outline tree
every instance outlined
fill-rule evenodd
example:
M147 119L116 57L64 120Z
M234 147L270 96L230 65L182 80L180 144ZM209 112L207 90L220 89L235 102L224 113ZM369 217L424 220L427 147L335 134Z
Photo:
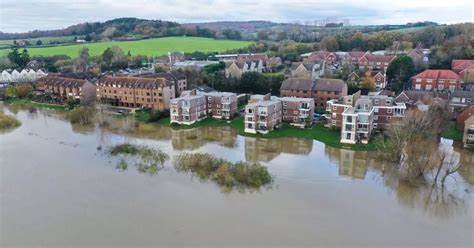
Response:
M376 85L375 80L371 77L364 77L360 84L361 89L362 89L369 92L372 91L374 91L376 89Z
M21 98L28 96L31 92L32 92L33 88L30 83L23 83L15 86L17 96Z
M89 49L85 47L84 46L80 52L79 57L73 60L73 71L76 72L84 72L87 70L87 66L89 61Z
M93 41L92 40L92 38L90 34L88 34L86 35L84 40L87 42Z
M335 36L326 36L321 40L320 45L321 49L326 51L330 51L333 52L339 50L339 45L337 40Z
M415 69L413 61L410 56L404 55L400 55L389 64L386 75L387 73L388 82L390 83L392 90L396 91L397 93L409 87L409 81L412 76L415 75Z
M13 98L17 97L16 87L12 85L8 86L5 92L5 97L9 99L9 98Z
M42 40L37 40L36 44L37 46L41 46L43 44Z
M113 56L114 56L111 48L109 46L107 49L106 48L102 54L102 61L108 65L110 65L112 62Z

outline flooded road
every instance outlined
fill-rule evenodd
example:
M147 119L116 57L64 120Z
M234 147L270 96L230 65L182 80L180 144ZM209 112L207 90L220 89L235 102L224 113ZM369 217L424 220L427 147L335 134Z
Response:
M132 134L95 127L73 126L59 115L42 110L35 113L20 110L15 115L23 124L18 128L0 135L0 247L259 247L473 247L474 217L474 153L454 147L463 166L461 171L448 180L446 189L423 186L416 187L405 184L396 179L373 152L357 152L329 147L317 141L301 139L260 139L239 136L233 128L219 127L185 130L173 130L167 127L154 125L143 125ZM189 174L176 171L173 165L173 157L183 151L208 153L232 161L257 161L266 166L275 179L273 185L258 192L224 192L214 182L202 181ZM171 157L155 175L141 173L131 166L125 171L118 170L114 159L97 150L98 145L104 148L125 142L159 148ZM451 141L443 140L444 144L450 146Z

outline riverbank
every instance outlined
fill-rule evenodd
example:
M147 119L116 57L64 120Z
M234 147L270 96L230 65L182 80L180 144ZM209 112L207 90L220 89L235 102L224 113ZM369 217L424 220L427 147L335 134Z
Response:
M54 104L44 103L34 102L34 101L27 99L20 99L16 98L18 99L13 99L5 100L5 103L13 107L37 107L51 109L61 110L65 110L67 106L63 105Z
M349 149L357 151L372 151L377 149L377 146L376 142L372 141L368 144L346 144L340 143L340 132L325 127L320 124L317 124L310 128L301 129L301 128L291 126L285 122L282 127L267 134L251 134L244 132L244 117L239 117L230 121L226 120L219 120L211 118L206 119L188 126L186 125L178 125L170 124L170 117L159 119L158 123L162 125L168 126L174 129L188 129L204 127L229 126L236 129L238 134L242 136L251 137L272 139L275 138L300 138L316 140L333 147Z

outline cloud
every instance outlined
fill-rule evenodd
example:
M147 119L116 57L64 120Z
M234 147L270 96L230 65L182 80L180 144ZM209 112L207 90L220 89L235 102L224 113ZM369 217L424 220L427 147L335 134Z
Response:
M168 20L182 22L229 21L258 20L266 20L278 22L287 22L315 20L320 20L326 18L336 18L347 19L353 24L402 24L408 22L423 21L428 20L443 23L473 22L474 4L469 0L446 1L442 0L421 1L405 0L335 0L331 1L325 0L237 0L119 0L1 0L0 5L0 30L4 32L23 32L38 29L54 29L88 21L102 21L119 17L132 17Z

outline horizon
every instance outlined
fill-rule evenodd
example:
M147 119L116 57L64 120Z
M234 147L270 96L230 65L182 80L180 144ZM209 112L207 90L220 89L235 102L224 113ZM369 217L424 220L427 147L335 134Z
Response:
M277 23L292 23L299 22L303 24L326 19L347 20L351 26L366 25L402 25L408 23L430 21L442 24L451 24L469 22L473 22L473 12L474 5L470 1L462 0L452 3L439 0L430 1L428 8L423 2L414 2L406 0L393 2L386 1L364 0L347 2L339 0L335 1L317 0L301 0L288 3L281 0L272 1L266 0L256 3L246 0L236 3L229 0L196 0L191 3L184 1L175 2L168 0L127 0L116 3L111 0L79 0L73 3L63 0L43 0L39 2L28 0L19 0L17 1L2 1L0 13L0 31L6 33L23 33L38 30L55 30L86 22L102 22L113 19L127 17L160 20L177 22L181 24L195 23L265 21ZM253 13L259 12L262 8L266 11L257 16ZM438 14L442 9L443 15ZM52 18L51 11L55 14Z

